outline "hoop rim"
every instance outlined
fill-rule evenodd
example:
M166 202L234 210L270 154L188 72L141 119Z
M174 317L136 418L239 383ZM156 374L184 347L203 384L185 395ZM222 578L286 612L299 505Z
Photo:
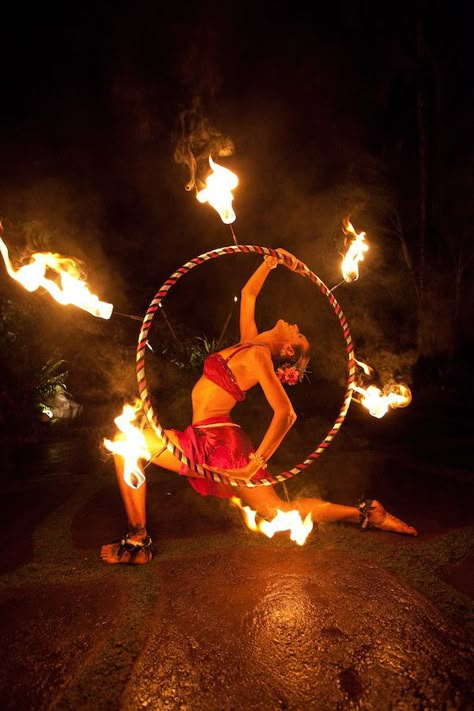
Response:
M165 444L167 449L183 464L199 477L234 486L246 486L251 489L260 486L269 486L285 481L302 472L323 454L338 433L347 414L352 398L356 366L351 333L347 320L335 296L322 280L303 262L299 260L294 271L300 275L309 277L328 300L338 319L346 345L347 367L346 388L338 414L332 426L316 448L301 462L291 469L275 475L268 475L256 482L246 482L212 472L203 465L192 463L189 459L167 436L156 415L152 405L146 379L145 364L149 331L154 315L176 282L194 268L209 260L232 254L242 253L246 254L253 253L263 256L268 255L279 259L290 265L292 260L285 254L271 248L255 245L230 245L206 252L190 260L176 270L163 284L153 298L144 317L138 338L136 358L136 371L139 395L147 418L155 433Z

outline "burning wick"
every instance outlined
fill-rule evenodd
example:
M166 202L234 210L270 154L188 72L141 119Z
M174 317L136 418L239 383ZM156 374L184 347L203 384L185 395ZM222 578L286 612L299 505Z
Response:
M229 224L229 226L234 242L234 243L237 247L237 243L238 244L236 235L232 226L232 224Z
M32 253L31 262L15 270L10 262L8 248L0 237L0 251L3 257L8 274L30 292L36 291L40 286L47 290L56 301L63 305L74 305L88 312L94 316L106 319L110 319L113 309L113 304L99 301L98 297L90 292L85 282L81 277L80 269L73 259L65 258L53 253ZM60 285L46 276L47 269L54 272L59 276Z
M291 540L301 546L305 543L309 535L313 528L313 523L310 512L303 521L298 511L294 510L286 512L278 510L274 518L270 521L264 519L257 522L257 512L252 509L248 506L243 505L242 501L236 497L232 497L231 503L243 512L245 522L248 528L255 532L261 532L269 538L273 537L276 532L289 531Z
M342 261L342 274L345 282L350 283L359 279L359 262L364 260L365 252L368 252L368 245L365 240L366 233L361 231L358 235L348 218L344 218L343 223L343 231L345 235L350 235L354 238L350 242L348 249Z
M238 185L238 179L236 175L226 168L214 162L209 155L209 163L212 171L206 180L206 187L198 192L196 197L202 203L208 202L219 214L223 222L230 225L236 220L236 216L232 206L233 196L231 191Z
M146 480L144 474L140 469L138 463L141 458L149 462L152 456L147 447L143 432L134 424L137 414L141 408L141 404L138 400L132 405L128 404L124 405L122 413L114 421L120 431L112 441L108 439L104 439L104 446L113 453L122 457L124 466L123 477L126 484L131 488L138 489Z
M406 385L400 384L395 384L388 386L381 390L377 387L372 385L365 388L353 385L353 390L361 395L360 403L367 408L370 414L379 419L387 413L389 408L395 409L405 407L409 405L412 398L410 389Z
M366 408L372 416L381 419L388 412L389 408L393 409L402 408L408 406L412 399L411 391L407 385L399 383L394 383L384 386L382 390L373 384L366 387L359 385L353 384L352 389L360 396L360 400L356 400ZM373 369L363 362L355 359L355 361L363 371L365 375L369 376L373 373Z

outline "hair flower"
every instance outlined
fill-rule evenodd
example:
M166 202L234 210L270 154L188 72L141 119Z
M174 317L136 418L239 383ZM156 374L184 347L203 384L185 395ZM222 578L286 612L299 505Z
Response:
M294 366L289 364L282 364L276 371L277 376L283 384L291 385L295 385L302 380L304 376L304 372L303 372Z

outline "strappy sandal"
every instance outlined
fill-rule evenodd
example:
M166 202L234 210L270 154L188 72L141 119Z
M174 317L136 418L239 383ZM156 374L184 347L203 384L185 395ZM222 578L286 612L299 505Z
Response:
M387 511L379 501L371 499L367 499L359 502L358 508L359 512L359 523L362 529L375 528L383 531L401 534L417 536L418 534L415 528L410 526Z
M117 555L120 559L124 553L128 553L130 556L130 563L133 563L133 560L136 555L141 552L145 553L148 559L146 562L150 562L153 558L152 541L151 537L148 534L141 542L137 541L130 541L128 532L125 537L115 542L119 544L117 551Z
M376 509L373 505L373 499L365 499L358 502L359 520L359 525L361 529L366 530L369 526L369 519L371 510L372 511Z

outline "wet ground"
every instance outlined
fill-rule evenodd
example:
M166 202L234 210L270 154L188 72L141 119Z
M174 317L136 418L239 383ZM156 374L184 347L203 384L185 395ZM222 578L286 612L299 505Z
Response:
M351 503L362 494L378 496L392 511L421 530L416 539L334 523L318 528L303 549L291 543L283 533L270 540L246 531L236 510L223 501L200 498L185 481L156 468L149 480L149 526L157 546L153 564L137 568L104 566L98 558L99 546L124 532L124 519L109 460L98 450L98 431L89 428L49 431L39 442L2 448L0 598L3 655L0 664L0 705L2 709L348 709L466 709L471 707L473 612L472 418L445 411L441 417L430 408L410 408L384 423L352 413L339 437L316 466L287 484L288 496L319 494L341 503ZM296 435L288 446L300 447ZM306 442L309 434L302 426L301 436Z

